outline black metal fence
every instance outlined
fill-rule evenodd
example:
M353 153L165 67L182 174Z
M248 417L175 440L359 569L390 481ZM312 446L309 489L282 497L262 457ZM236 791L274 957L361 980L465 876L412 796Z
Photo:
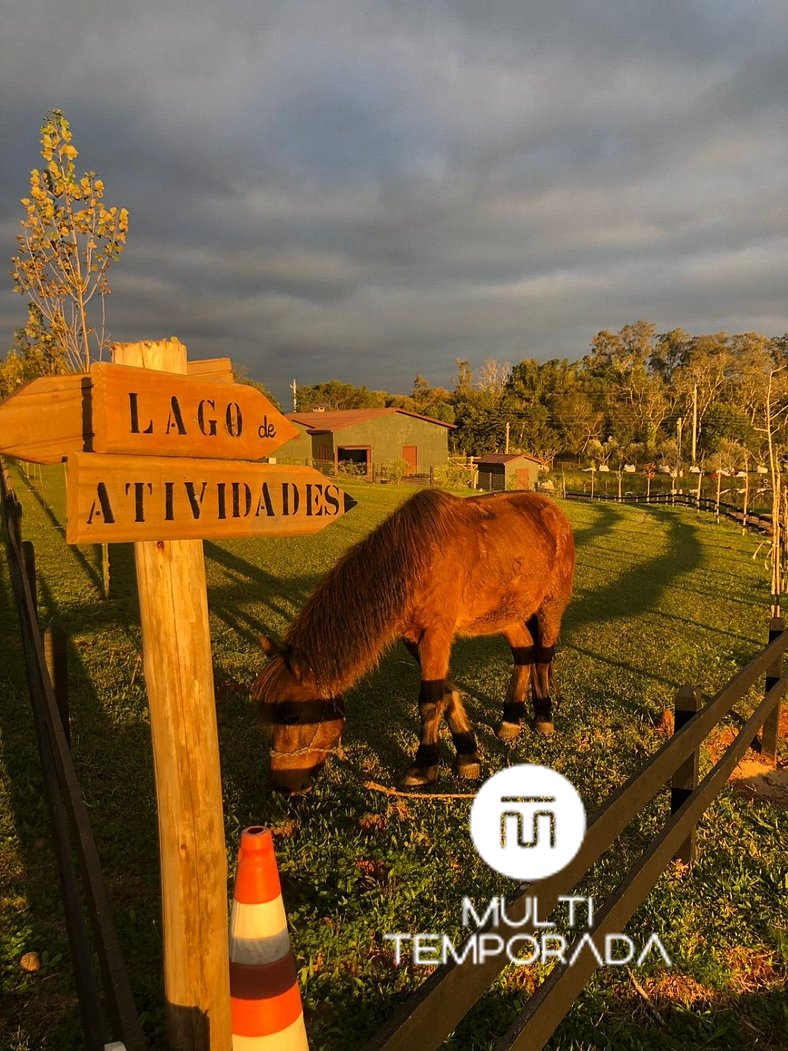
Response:
M87 1051L101 1051L110 1043L130 1051L144 1051L146 1046L113 922L112 911L86 809L70 753L68 725L67 647L65 637L58 625L51 625L42 633L39 625L36 596L35 555L32 543L22 540L22 508L11 486L5 463L0 459L0 495L6 532L5 543L22 639L30 699L32 707L46 795L52 820L54 846L81 1020ZM98 977L93 956L98 960Z
M772 619L768 646L700 710L697 691L684 686L676 695L673 737L592 815L583 844L574 859L560 872L544 880L520 886L505 910L508 924L518 926L518 934L538 935L537 925L524 922L530 902L538 898L538 915L545 920L555 908L561 896L570 895L595 862L607 851L646 805L669 783L671 787L671 814L662 829L601 908L595 910L595 922L581 936L589 935L596 946L603 946L606 934L621 932L673 858L690 863L695 853L695 829L703 814L724 787L739 760L763 728L760 747L764 759L776 762L780 707L788 680L782 677L783 654L788 646L788 633L781 618ZM459 960L439 966L366 1046L366 1051L433 1051L443 1043L509 962L504 952L476 963L460 948L456 954ZM541 1051L598 966L596 956L586 947L572 964L558 963L495 1045L494 1051ZM764 696L724 754L698 784L698 754L703 740L765 674ZM481 933L506 933L501 922L492 922ZM565 954L572 960L580 938Z

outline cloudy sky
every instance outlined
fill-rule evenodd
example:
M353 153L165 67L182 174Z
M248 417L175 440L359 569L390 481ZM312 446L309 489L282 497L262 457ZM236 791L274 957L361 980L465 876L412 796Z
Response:
M30 169L38 164L38 135L43 113L58 106L71 122L81 169L95 169L106 183L106 201L130 209L129 247L113 272L108 327L122 341L178 334L195 358L229 354L283 398L294 375L303 384L332 378L405 392L418 372L434 383L450 384L457 359L580 357L596 331L644 318L665 329L679 325L691 331L788 332L788 119L788 4L783 0L421 0L417 4L356 0L91 0L5 0L0 41L0 255L10 263ZM8 278L0 291L0 354L26 313Z

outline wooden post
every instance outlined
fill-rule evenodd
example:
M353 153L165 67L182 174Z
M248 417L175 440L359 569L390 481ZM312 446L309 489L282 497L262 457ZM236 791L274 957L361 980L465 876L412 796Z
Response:
M103 543L101 547L102 581L103 599L109 599L110 595L110 569L109 544Z
M227 864L203 547L202 540L137 542L135 553L156 785L160 844L165 987L169 1044L181 1051L231 1051L227 894ZM115 363L181 373L186 373L186 348L176 339L113 346Z
M764 760L776 766L776 764L781 708L781 703L779 701L764 723L762 733L761 751ZM781 654L767 671L765 687L767 693L779 680L782 676L783 668L783 658ZM775 617L771 619L769 631L769 643L785 630L785 622L783 617Z
M717 470L717 487L716 494L715 517L716 524L719 524L720 518L720 508L721 486L721 479L722 475L720 469Z
M57 704L67 743L71 745L68 685L67 641L65 632L60 624L53 622L46 629L43 636L43 645L45 662Z
M21 548L24 567L32 600L33 612L38 616L37 586L36 564L34 544L30 541L22 541Z
M675 771L671 783L671 815L677 811L698 785L699 751L697 747L691 754ZM685 726L701 707L700 692L696 687L682 686L677 692L674 702L674 735ZM696 852L696 835L694 827L693 830L674 855L674 859L691 866L695 862Z

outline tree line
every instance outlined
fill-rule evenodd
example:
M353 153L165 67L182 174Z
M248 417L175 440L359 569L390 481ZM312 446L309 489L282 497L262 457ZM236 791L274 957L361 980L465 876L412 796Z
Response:
M589 351L580 360L553 359L542 362L527 358L513 366L488 359L475 374L468 360L459 360L452 390L433 386L422 376L415 377L410 395L401 396L334 381L298 388L298 409L337 409L395 406L455 424L450 440L454 453L473 455L526 451L552 465L557 456L620 469L624 463L665 465L673 469L693 463L733 472L769 462L770 445L779 451L786 441L785 418L788 402L788 334L773 339L756 333L691 335L679 327L659 334L654 324L640 320L614 332L602 330L592 339Z

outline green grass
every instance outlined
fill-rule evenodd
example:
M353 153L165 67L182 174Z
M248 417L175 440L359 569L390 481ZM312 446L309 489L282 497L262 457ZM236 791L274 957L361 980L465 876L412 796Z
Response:
M436 931L459 937L462 895L480 902L514 888L477 859L466 831L470 800L395 800L364 788L367 779L394 786L416 744L418 676L414 663L399 646L349 695L344 760L332 759L310 796L287 800L268 788L266 747L247 691L263 659L256 640L263 631L280 636L316 583L345 549L381 521L412 489L347 483L359 507L320 535L302 539L205 543L230 870L242 827L259 822L272 824L313 1051L357 1048L429 972L409 966L395 968L383 932ZM557 663L564 699L550 740L525 731L512 750L499 745L492 732L511 671L506 643L496 637L457 643L452 668L478 732L486 777L509 763L530 761L555 767L575 782L592 811L665 741L658 722L680 684L692 681L711 694L764 645L767 632L768 584L756 539L681 509L567 503L578 544L578 574ZM646 1000L623 970L600 971L567 1016L550 1046L563 1049L778 1048L788 1046L785 982L788 935L784 810L726 789L699 827L699 862L691 876L664 875L626 929L638 941L657 930L675 961L672 972L653 962L635 974ZM152 1047L164 1048L156 815L131 547L112 546L112 598L102 601L96 550L65 547L62 469L35 471L35 493L18 473L16 484L25 509L24 536L36 544L42 624L56 617L69 633L73 754L91 817L139 1009ZM43 791L5 562L0 558L0 896L0 1048L70 1051L82 1047ZM455 1051L489 1048L524 1002L537 977L531 970L510 968L502 975L448 1042ZM668 799L663 791L596 866L582 887L600 903L665 819ZM46 953L44 969L35 976L23 974L17 961L28 949ZM439 791L468 790L450 773L448 744Z

